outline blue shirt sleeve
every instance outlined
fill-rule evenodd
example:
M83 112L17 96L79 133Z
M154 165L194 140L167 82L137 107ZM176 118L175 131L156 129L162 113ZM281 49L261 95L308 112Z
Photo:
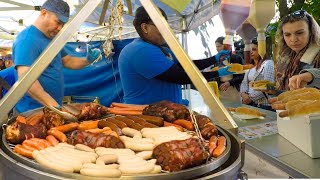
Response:
M144 77L148 79L151 79L169 69L174 63L174 61L166 56L165 55L161 50L160 48L152 45L150 45L140 49L134 58L135 59L132 64L131 64L136 71L138 73Z
M15 43L14 50L15 51L14 58L14 62L15 66L21 66L19 65L26 66L31 66L34 62L39 56L41 54L41 50L36 43L33 42L28 40L23 40L25 41L21 41L16 44ZM38 48L35 48L36 47Z

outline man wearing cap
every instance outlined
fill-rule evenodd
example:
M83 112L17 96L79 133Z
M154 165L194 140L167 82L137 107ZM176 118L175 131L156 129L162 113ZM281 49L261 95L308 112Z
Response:
M67 3L61 0L47 0L42 7L39 16L33 24L19 33L13 45L13 58L18 77L21 77L30 67L51 42L54 37L58 34L64 25L69 19L69 15L70 11ZM87 58L81 58L73 57L67 54L63 48L54 58L50 64L28 90L27 94L24 95L16 105L16 111L19 113L23 112L43 106L58 106L62 105L62 99L64 95L64 82L63 67L71 69L79 69L84 67L101 58L100 50L96 49L92 49L89 45L87 48Z

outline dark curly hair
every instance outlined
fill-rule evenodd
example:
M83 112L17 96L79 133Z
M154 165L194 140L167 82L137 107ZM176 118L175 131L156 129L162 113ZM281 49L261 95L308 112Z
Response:
M133 24L137 32L142 39L143 37L143 33L141 28L141 24L143 23L147 23L152 22L152 21L149 15L143 6L141 6L135 10L137 11L136 12L135 17L133 21ZM167 16L165 12L160 8L159 9L164 17L165 17L166 20L167 18Z

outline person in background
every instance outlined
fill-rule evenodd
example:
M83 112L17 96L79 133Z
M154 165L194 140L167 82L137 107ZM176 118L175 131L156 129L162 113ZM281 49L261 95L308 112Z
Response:
M39 56L51 42L54 37L58 34L64 25L64 24L68 22L70 10L68 4L62 0L47 0L41 8L40 14L34 23L19 33L13 45L13 58L18 77L20 77L29 70L30 66L36 61ZM44 106L54 106L58 107L62 105L62 101L64 94L64 84L63 67L71 69L79 69L84 67L101 58L100 50L91 48L91 46L87 46L87 58L81 58L73 57L67 54L63 48L54 58L50 64L39 77L31 86L27 92L15 106L15 110L19 113Z
M12 61L12 56L11 55L7 55L4 62L6 68L8 68L14 66L13 59Z
M181 84L190 84L191 81L186 73L179 63L172 51L168 48L164 39L144 8L142 7L137 8L133 24L140 37L136 39L125 47L121 52L119 56L119 70L124 92L124 102L132 104L148 104L164 100L168 100L177 103L182 103L182 95ZM199 69L203 69L213 64L221 55L221 53L213 57L203 60L193 61ZM202 73L207 80L215 77L232 74L228 69L230 67L225 67L218 71ZM163 16L167 19L165 12L159 8Z
M2 57L0 60L0 71L6 68L5 66L4 59Z
M239 96L240 86L242 81L244 77L244 74L234 74L232 78L215 78L214 80L218 82L219 86L220 92L221 97L230 99L231 98L232 100L239 101ZM229 51L228 58L228 63L234 63L243 64L243 59L239 56L230 52ZM218 52L226 51L222 49L224 45L223 46L224 37L218 37L215 42L215 45ZM219 67L220 66L224 66L222 59L220 61L216 61L214 65Z
M288 85L291 91L292 90L297 89L305 87L315 87L319 89L320 87L320 69L316 68L311 68L313 69L307 69L300 71L300 74L292 76L289 80L289 84Z
M5 79L4 85L2 89L2 96L0 97L3 97L8 91L15 82L15 72L14 63L13 63L11 55L4 57L6 69L0 71L0 76L4 81Z
M267 54L263 59L258 53L258 43L256 39L252 39L251 50L251 59L253 60L255 67L251 68L248 72L245 73L245 76L241 84L240 92L241 94L242 103L245 104L261 108L268 110L272 110L272 109L265 96L262 91L257 91L251 88L249 84L252 82L260 80L267 80L271 82L274 82L274 64L273 60L268 59Z
M282 18L277 30L276 39L278 43L279 50L277 56L276 81L276 85L277 89L284 90L288 90L290 89L289 85L290 83L289 79L291 78L291 84L292 88L296 88L293 84L295 79L303 77L301 76L293 77L302 73L308 69L316 68L316 69L320 67L320 27L311 15L309 15L306 11L302 10L298 10ZM308 71L310 72L314 70Z

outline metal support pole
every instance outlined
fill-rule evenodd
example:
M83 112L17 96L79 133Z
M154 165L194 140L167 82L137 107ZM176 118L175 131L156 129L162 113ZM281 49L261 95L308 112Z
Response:
M80 26L88 17L93 11L97 7L101 0L89 0L77 14L68 22L52 41L33 64L27 72L20 78L18 80L12 87L6 95L6 96L1 99L0 104L0 124L5 123L6 119L5 115L9 112L27 91L34 81L38 79L38 78L47 67L51 63L53 59L77 30L78 30Z
M219 99L215 94L208 84L206 80L203 76L199 70L194 64L187 54L185 53L183 49L172 30L169 26L167 22L159 10L154 3L150 0L141 0L141 3L144 7L152 20L166 41L169 46L176 56L182 66L186 71L186 72L196 87L199 91L203 98L206 103L212 111L215 118L221 126L231 130L235 133L237 133L237 125L232 118Z

